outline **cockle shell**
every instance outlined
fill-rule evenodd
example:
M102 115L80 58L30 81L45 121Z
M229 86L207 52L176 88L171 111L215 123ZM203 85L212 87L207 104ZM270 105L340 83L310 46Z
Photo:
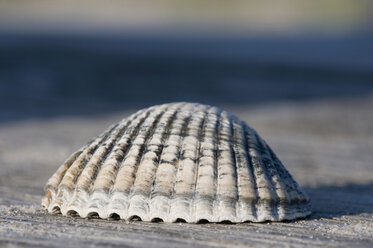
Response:
M61 213L65 215L78 215L82 217L119 218L129 220L136 218L145 221L162 221L166 222L185 221L191 223L207 221L212 222L228 221L233 223L249 221L256 222L289 220L306 216L310 214L309 200L270 148L257 133L244 122L233 115L216 107L192 103L170 103L141 110L111 127L79 150L66 160L48 181L45 187L46 194L41 203L51 213Z

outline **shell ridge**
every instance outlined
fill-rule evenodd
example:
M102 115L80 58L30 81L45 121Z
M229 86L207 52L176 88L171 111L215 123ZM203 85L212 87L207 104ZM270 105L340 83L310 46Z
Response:
M179 169L176 176L176 180L174 188L175 193L170 210L171 221L174 222L178 220L183 220L187 222L193 222L191 218L193 215L193 198L195 185L196 171L196 164L198 148L199 144L198 140L200 136L199 133L202 128L201 124L202 124L207 106L205 105L195 104L197 108L191 115L190 123L187 129L181 145L182 157L179 163Z
M157 125L168 109L168 105L162 105L157 111L153 111L151 116L148 117L142 124L143 128L144 128L142 136L145 137L142 144L141 144L137 154L136 153L136 158L135 165L136 163L134 174L135 174L141 165L141 161L144 159L144 155L149 151L148 146L149 142L155 131ZM115 175L114 181L109 191L110 202L108 208L109 212L116 212L119 206L115 206L115 204L119 204L114 201L116 200L114 196L115 192L115 184L120 178L118 180L118 172ZM128 202L124 203L122 201L119 205L125 208L120 211L123 213L118 215L123 216L126 209L128 206ZM123 165L123 161L127 155L131 151L128 148L123 155L122 160L118 163L121 168ZM137 134L137 136L127 140L127 143L132 143L136 141L136 139L140 139L142 138L140 134ZM146 123L151 121L152 122L148 127ZM154 120L149 118L154 116ZM117 171L121 170L119 167Z
M157 170L160 162L161 164L161 157L165 146L165 142L169 137L171 134L170 132L166 131L162 133L162 139L161 137L162 143L159 153L157 161ZM172 115L168 121L167 122L165 130L170 129L174 120L176 119L178 112L182 106L178 107L180 108L175 109ZM152 193L156 182L154 180L152 185L152 189L151 193ZM155 174L156 176L157 171L156 169L154 176Z
M202 137L205 132L206 126L206 118L208 115L208 111L213 107L209 106L206 106L202 120L200 124L200 126L197 139L198 139L198 146L195 164L196 169L195 173L195 177L194 190L192 202L192 208L190 216L192 216L191 219L191 223L196 222L198 221L196 215L196 203L197 187L196 189L199 173L199 168L201 155L200 153L201 149Z
M109 147L103 155L97 166L98 168L94 173L92 177L93 189L90 193L90 205L88 211L89 212L99 208L99 207L104 205L108 203L109 198L106 192L104 193L101 191L108 191L107 185L101 185L99 185L103 183L99 180L103 180L105 184L105 181L111 181L109 180L105 180L106 177L104 169L105 163L107 158L113 151L115 146L123 136L127 129L125 126L121 131L124 131L118 133L112 143L110 143ZM138 113L134 119L126 119L127 122L131 122L130 126L134 123L134 128L130 130L131 132L129 140L133 141L133 138L137 136L142 124L150 114L152 109L149 109ZM107 217L106 211L99 212L100 217ZM103 186L107 189L101 190L102 186Z
M240 159L239 154L237 132L237 128L234 121L232 118L228 118L230 119L229 125L230 131L230 141L232 145L231 150L233 172L235 173L234 176L235 179L234 182L235 193L234 198L235 202L238 202L240 199L240 192L239 181L238 165L238 163L242 165L242 161ZM236 207L235 211L236 215L236 216L233 217L238 217L238 212ZM236 206L236 205L237 204L233 205Z
M180 133L181 138L178 145L177 159L176 166L176 171L175 176L173 181L172 190L171 194L169 198L170 199L167 213L171 222L177 221L176 220L176 219L181 217L177 216L176 218L172 215L171 210L171 201L174 201L174 197L176 197L176 189L175 189L180 172L183 168L183 163L182 165L183 157L182 151L183 147L183 141L184 139L189 133L188 129L192 119L192 114L188 114L184 119L184 120ZM193 108L189 112L194 113L198 107L198 105L194 104L193 103Z
M78 209L81 211L77 211L81 217L86 217L89 212L90 205L90 200L92 193L92 189L94 185L97 175L101 168L103 162L106 156L113 149L109 147L112 147L119 140L123 132L131 123L131 119L125 118L119 122L118 128L112 130L109 139L101 146L99 150L95 151L90 161L87 162L87 164L81 173L77 182L76 189L73 198L69 204L68 210L70 209L75 211ZM139 111L131 116L137 117L145 111ZM87 209L82 208L85 204L89 204Z
M63 178L63 177L66 172L70 167L76 159L83 151L84 146L77 151L70 155L70 157L63 162L63 163L57 170L48 180L44 188L45 193L48 190L53 190L56 188Z
M116 134L114 134L114 136L110 141L105 147L107 147L110 149L106 149L104 154L103 155L99 160L97 165L95 165L96 169L92 175L91 178L94 183L96 179L102 168L102 164L109 155L113 150L124 134L127 128L130 127L134 120L138 120L137 119L140 115L145 113L143 112L138 111L141 113L136 114L134 119L127 118L123 120L122 120L120 128L116 130ZM90 185L93 186L95 185Z
M272 155L268 145L266 143L261 137L260 139L260 143L263 148L264 151L267 158L266 161L268 164L269 168L272 172L272 175L274 183L276 187L277 197L278 195L278 200L276 204L279 217L280 220L286 218L289 213L288 213L286 209L289 204L290 204L291 200L288 193L287 194L286 185L284 185L283 178L281 178L282 173L279 169L279 166L275 164L274 159Z
M249 149L257 183L259 196L258 207L258 221L273 220L270 218L273 218L270 213L273 212L271 201L275 196L273 188L271 184L270 179L267 173L266 167L263 164L261 150L258 146L258 141L256 137L256 134L254 130L250 128L249 130L248 128L251 145Z
M81 154L83 149L80 149L71 155L58 169L48 181L44 188L44 193L45 191L46 195L42 200L42 206L47 209L51 201L55 196L57 189L58 186L64 175L68 169L80 154Z
M83 156L88 152L89 154L93 154L93 153L97 148L100 145L104 142L109 135L109 134L114 128L118 126L118 124L115 124L110 127L104 132L100 135L90 141L89 142L89 143L82 147L76 152L71 155L69 159L65 160L71 162L63 173L63 175L61 172L61 177L57 184L58 185L61 183L64 177L73 164L75 163L77 159L81 158L81 156ZM59 168L64 167L65 163ZM96 142L99 140L99 143ZM59 171L57 170L56 174ZM52 176L53 177L49 179L51 179L54 177Z
M154 127L159 121L159 120L165 112L167 109L167 107L165 111L165 109L161 109L161 111L157 113L156 117L155 115L155 120L152 124L152 125L149 129L144 136L145 136L145 138L144 142L141 146L140 152L138 155L138 160L141 160L142 158L142 153L143 155L146 151L146 147L145 147L148 143L148 141L153 133L154 133ZM121 160L119 161L118 162L119 165L117 169L119 170L120 168L121 163L125 157L128 153L129 152L129 148L126 146L130 143L135 140L139 133L136 133L137 136L133 136L128 138L125 144L126 149L124 151L121 149L123 152L123 156L121 156ZM112 185L110 185L110 191L113 189L114 183L116 179L117 173L115 173L115 176L114 181ZM144 122L146 118L145 116L144 120ZM144 124L144 123L145 122L141 123ZM141 125L140 123L139 127Z
M172 124L171 129L172 131L165 143L168 144L163 150L160 156L160 162L158 170L156 174L154 187L150 197L150 214L152 219L158 218L169 222L170 217L170 204L173 194L180 156L182 140L183 129L185 129L188 124L188 119L190 119L191 108L195 109L195 105L183 105L177 112L175 119ZM167 176L164 174L167 168Z
M60 212L62 208L62 205L66 205L66 200L70 198L72 188L75 184L75 177L79 175L74 175L74 171L77 174L85 167L88 162L92 157L94 152L98 149L99 145L103 143L109 136L110 132L118 126L118 124L114 125L101 135L100 135L95 139L91 142L89 146L84 146L82 151L73 162L72 164L66 171L58 185L58 190L52 204L49 206L48 211L53 212L58 211Z
M214 200L213 199L211 203L212 210L212 214L211 221L213 222L222 221L224 220L220 218L223 218L221 213L219 213L219 217L213 212L215 212L216 204L217 204L216 199L219 198L217 190L218 180L218 162L219 146L220 132L222 121L222 109L216 107L214 113L214 126L212 130L212 141L213 145L212 149L213 159L213 183L214 191L212 197Z
M121 167L118 171L114 187L115 192L112 197L112 202L114 203L117 197L122 207L121 215L120 213L121 218L126 219L129 214L130 209L129 207L131 202L130 202L134 195L133 188L134 190L134 183L136 183L136 178L140 178L139 174L141 169L142 163L138 164L134 158L133 149L129 151L124 159L121 164ZM169 111L162 111L164 112L162 116L159 121L152 138L153 140L157 135L159 127L163 131L162 119L167 120L167 116L169 113ZM161 145L161 141L156 139L157 149ZM160 108L169 107L166 105L161 105ZM147 201L147 199L143 199L143 201Z
M239 142L239 135L238 137L239 132L237 129L241 127L241 122L239 121L231 121L232 135L232 141L233 147L232 145L233 159L234 163L231 165L234 167L235 179L235 185L236 193L235 197L236 205L235 203L236 209L235 208L236 213L236 217L237 221L240 219L239 212L238 204L240 201L241 189L240 185L241 181L241 173L239 173L240 169L239 167L243 167L246 166L242 160L239 147L238 148Z
M229 221L235 222L235 210L232 209L233 205L234 205L229 196L227 198L227 193L222 192L222 188L225 188L224 183L227 184L223 180L229 179L233 175L228 173L231 169L226 160L226 150L228 141L226 140L231 140L232 137L227 132L231 123L230 117L226 111L219 109L219 116L218 121L216 125L216 134L215 143L217 144L216 148L215 157L215 161L214 159L216 170L215 174L216 182L215 180L216 189L215 196L216 194L216 199L214 203L214 222ZM232 149L229 149L229 162L233 158L232 153ZM228 121L228 125L224 123Z
M213 163L214 170L213 175L213 179L214 183L213 184L215 188L214 195L214 199L216 199L212 201L212 217L211 221L219 221L218 213L215 213L217 208L216 207L217 204L219 200L218 197L218 186L219 188L218 179L218 159L220 155L219 145L221 125L222 123L222 110L219 108L217 108L217 113L218 117L215 123L213 135L213 142L214 146L213 151L214 156Z
M83 147L83 151L77 158L66 172L63 179L62 179L60 183L62 187L63 183L63 182L65 178L68 174L70 171L72 178L73 176L72 182L74 186L76 182L79 177L81 172L93 156L94 154L104 142L106 142L109 137L110 139L110 134L114 129L118 127L118 123L107 130L104 135L97 136L89 146L87 146ZM79 159L81 159L82 160L80 164L76 164L77 170L77 174L73 175L70 170Z
M124 132L130 123L129 119L123 119L116 128L111 130L112 131L108 139L105 140L103 145L93 153L90 159L78 174L78 176L75 182L75 189L73 193L72 199L68 202L67 207L67 211L71 210L78 212L81 217L85 217L85 213L81 211L76 211L77 210L81 209L81 205L85 203L89 198L91 193L91 189L96 181L95 181L97 174L102 168L103 162L111 152L113 148ZM91 183L88 181L91 180Z
M262 140L256 132L254 130L255 139L257 142L260 155L259 159L260 159L264 174L267 179L269 183L268 186L270 191L272 195L269 202L268 202L270 209L271 207L272 216L276 222L277 221L279 220L279 211L278 206L279 200L279 196L276 189L277 189L276 184L273 179L274 177L274 173L273 166L270 160L271 159L266 158L266 149L261 141Z
M105 135L103 135L104 137L97 146L91 153L92 156L90 156L89 160L86 161L83 168L80 170L74 179L74 180L75 185L77 181L83 171L85 167L89 162L92 158L94 154L97 150L99 146L106 142L110 137L112 132L116 129L119 128L120 124L120 123L117 124L111 127L109 127Z
M307 196L299 186L297 182L296 182L288 171L283 165L282 163L277 157L269 146L267 144L268 150L270 153L273 161L276 162L277 166L277 170L281 172L281 175L285 177L287 180L291 182L291 185L288 185L288 187L290 191L294 191L294 193L293 195L305 197L303 198L308 202ZM290 199L290 203L288 204L294 204L294 200L296 204L298 199L299 198L294 199Z
M137 158L134 153L131 149L133 147L125 147L125 150L123 156L122 161L120 161L120 165L118 169L113 187L110 192L113 193L116 191L126 191L127 189L122 187L124 186L123 185L119 185L122 180L123 182L124 178L122 178L123 174L125 175L129 174L133 174L134 179L137 171L130 171L132 172L125 171L127 164L126 162L129 161L133 164L133 168L137 170L137 166L138 166L135 160L130 158L132 158L135 156L137 160ZM128 132L126 137L123 139L126 139L126 144L131 145L133 144L133 134L134 133ZM130 193L130 189L128 189L128 194Z
M284 203L285 207L284 205L281 210L284 214L284 218L282 219L292 219L307 216L311 214L310 206L308 197L299 187L299 186L291 176L281 162L266 143L263 139L264 144L266 144L268 150L273 161L275 166L280 175L284 174L287 176L291 177L290 181L298 187L300 191L300 193L298 193L298 196L302 197L301 202L303 209L303 211L297 206L298 202L294 202L288 195L285 184L283 187L285 192L286 192L288 200ZM281 184L284 184L283 180L280 180Z
M178 111L181 107L180 105L185 105L185 103L179 103L176 108L175 106L171 108L173 112L172 113L170 117L167 121L167 123L163 131L161 139L161 143L155 163L157 166L153 175L151 176L154 178L156 174L159 166L160 158L161 155L164 147L164 140L170 135L169 131L168 131L171 126L173 121L175 118ZM130 189L129 197L128 216L129 219L133 217L134 215L138 215L136 208L136 202L141 201L146 201L147 205L149 200L150 196L138 195L136 191L137 187L134 187L139 183L135 180ZM135 175L136 175L136 179L140 178L138 168L136 168ZM150 190L150 195L153 190L154 186L154 179ZM146 219L147 216L139 216L142 220ZM148 209L145 209L141 212L147 212L143 214L148 214Z
M234 134L236 142L235 146L236 150L237 172L237 179L238 183L237 188L238 195L237 208L237 217L239 221L251 221L255 220L253 213L257 212L256 211L255 206L253 203L258 198L254 176L252 172L252 166L251 166L248 152L248 148L246 136L244 129L246 124L242 121L239 121L239 125L235 125L235 130Z
M216 114L220 109L213 107L208 110L205 125L202 135L201 140L200 153L198 167L198 175L196 185L195 203L196 215L196 220L197 222L206 220L212 223L214 216L213 210L214 197L216 194L216 188L214 184L216 176L215 174L216 170L214 164L215 157L214 157L216 146L216 142L214 142L215 134L214 136L214 131L216 128L217 119Z
M244 141L244 145L246 153L246 158L247 156L249 174L250 174L253 180L252 183L253 183L254 193L255 193L254 198L251 203L252 213L254 220L254 221L258 220L258 209L256 205L259 199L259 189L256 180L254 165L250 154L249 136L250 134L249 133L250 127L245 124L243 125Z
M129 119L125 119L120 125L117 130L114 130L114 136L109 142L105 147L108 147L103 155L100 159L97 166L99 170L96 170L94 174L93 175L92 179L95 180L97 175L101 171L103 163L112 151L117 143L120 139L124 133L127 127L131 124L131 120ZM84 171L84 169L83 169L81 173L85 172Z

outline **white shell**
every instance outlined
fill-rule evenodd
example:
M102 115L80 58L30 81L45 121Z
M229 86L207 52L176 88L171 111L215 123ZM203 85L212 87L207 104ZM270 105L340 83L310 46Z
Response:
M174 103L155 106L141 110L113 126L76 152L65 162L49 180L45 187L46 194L41 203L51 213L61 213L65 215L78 215L82 217L97 216L101 218L119 218L129 220L136 218L145 221L162 221L166 222L185 221L191 223L207 221L212 222L230 221L234 223L249 221L257 222L289 220L306 216L310 214L309 200L273 152L251 127L236 117L216 107L191 103Z

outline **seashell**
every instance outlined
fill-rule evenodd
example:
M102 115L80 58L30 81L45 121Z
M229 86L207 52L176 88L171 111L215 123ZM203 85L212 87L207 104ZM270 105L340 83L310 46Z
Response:
M264 140L242 120L216 107L192 103L170 103L141 110L111 127L68 158L48 181L45 187L45 194L41 204L51 213L61 213L65 215L78 215L82 217L118 218L127 220L138 219L145 221L184 222L194 223L203 222L221 222L226 221L235 223L248 221L257 222L290 220L307 216L311 213L309 200Z

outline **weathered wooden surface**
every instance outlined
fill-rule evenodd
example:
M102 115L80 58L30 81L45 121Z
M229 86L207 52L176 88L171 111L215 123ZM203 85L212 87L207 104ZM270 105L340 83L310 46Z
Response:
M371 96L361 99L314 100L300 103L288 103L247 106L220 106L234 113L249 123L273 148L290 172L311 197L314 212L309 219L283 223L249 223L232 225L224 224L176 224L112 221L93 219L85 219L48 215L40 206L40 200L43 194L43 186L48 178L68 155L104 129L110 124L128 115L131 111L86 117L56 117L3 122L0 127L0 246L77 247L105 246L136 247L245 247L249 246L266 247L373 247L373 100Z

